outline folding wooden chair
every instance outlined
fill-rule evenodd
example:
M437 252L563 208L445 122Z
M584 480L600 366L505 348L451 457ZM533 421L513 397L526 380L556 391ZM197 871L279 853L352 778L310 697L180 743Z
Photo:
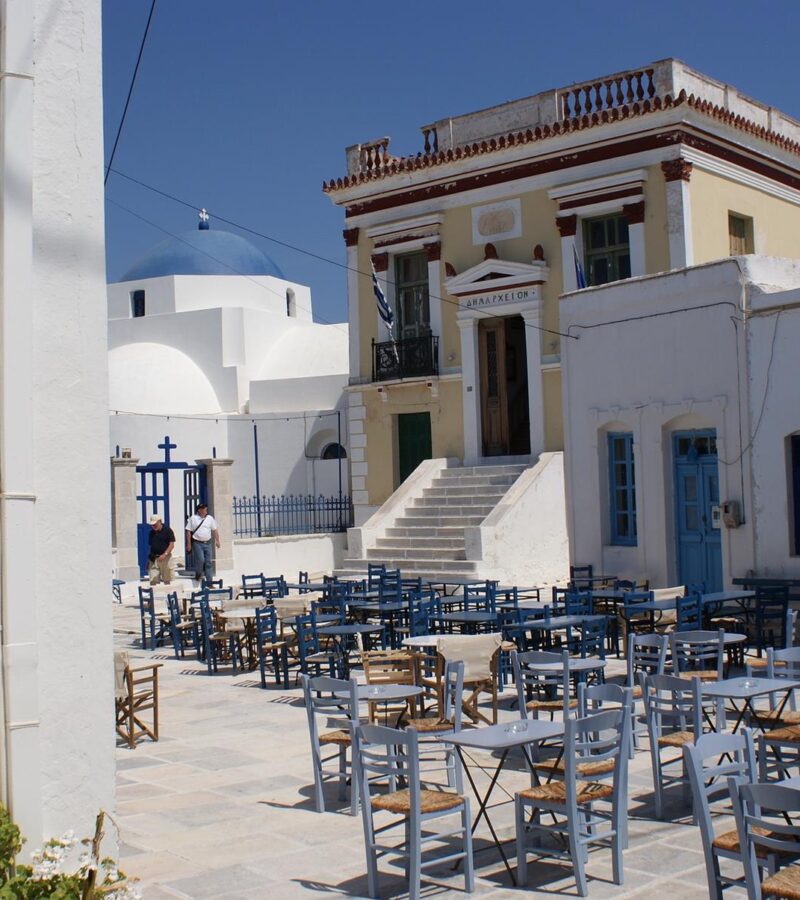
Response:
M115 708L117 733L127 744L133 750L139 738L146 736L157 742L159 738L158 707L158 673L161 663L146 663L131 667L127 652L117 651L115 655ZM145 722L143 716L152 710L152 725Z

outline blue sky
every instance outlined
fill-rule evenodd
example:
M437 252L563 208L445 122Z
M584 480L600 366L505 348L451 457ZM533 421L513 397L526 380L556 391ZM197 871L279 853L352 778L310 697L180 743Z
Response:
M672 56L800 119L800 95L796 73L800 7L797 0L655 3L603 4L590 0L564 0L560 3L457 0L406 0L402 3L244 0L159 0L113 168L211 211L225 217L332 260L344 263L343 216L321 192L321 181L344 174L344 147L390 134L395 154L414 153L422 148L419 126L438 119ZM103 0L105 138L108 155L116 131L151 0ZM340 268L257 238L251 238L292 280L311 285L317 320L340 321L346 319L345 272ZM106 206L108 280L117 280L140 255L167 235L109 202ZM111 174L106 196L170 233L196 228L195 213Z

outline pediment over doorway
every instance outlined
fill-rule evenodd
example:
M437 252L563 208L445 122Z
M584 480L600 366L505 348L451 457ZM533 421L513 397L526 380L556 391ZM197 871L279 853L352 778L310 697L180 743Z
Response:
M540 299L540 286L548 280L549 269L544 261L534 259L530 264L494 258L484 260L463 272L446 279L444 285L448 292L460 299L459 305L464 309L481 307L526 304Z

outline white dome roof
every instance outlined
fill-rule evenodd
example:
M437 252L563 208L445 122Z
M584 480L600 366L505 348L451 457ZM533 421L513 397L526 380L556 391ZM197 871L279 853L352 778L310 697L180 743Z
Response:
M159 414L199 414L218 413L222 411L213 386L199 366L185 353L167 345L143 342L123 345L109 352L109 385L110 409L122 412Z
M315 324L311 326L299 326L289 329L269 348L269 352L254 380L280 380L307 377L348 374L349 368L348 343L348 327L342 324L326 325Z

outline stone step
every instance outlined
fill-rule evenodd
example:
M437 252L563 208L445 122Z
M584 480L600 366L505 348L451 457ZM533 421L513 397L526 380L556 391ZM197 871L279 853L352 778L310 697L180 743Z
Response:
M430 487L435 489L460 487L463 488L474 488L497 487L505 489L509 487L517 480L518 476L514 475L502 475L498 476L464 476L445 478L434 478L431 482Z
M476 571L477 562L472 560L453 561L449 560L403 559L392 558L380 560L390 568L400 568L403 575L414 577L418 575L435 575L442 578L445 572L457 576L470 575ZM354 573L359 577L367 571L367 564L373 560L365 559L345 558L340 572L345 571Z
M412 527L465 527L480 524L487 517L483 514L477 513L473 515L424 515L418 514L416 510L414 515L405 515L395 520L394 526L403 528Z
M436 478L456 478L463 475L469 476L482 475L513 475L517 477L530 466L524 464L505 464L507 465L487 466L461 467L442 469Z
M438 517L443 515L448 516L472 516L481 515L484 519L497 505L493 503L472 504L464 503L453 504L423 503L416 503L406 508L404 512L415 517L424 516Z
M421 527L399 527L395 526L386 528L385 537L400 538L414 538L420 540L431 538L458 538L463 540L463 527L455 526Z
M471 501L475 497L486 498L487 502L495 502L507 493L508 486L485 485L478 487L463 487L459 486L453 487L429 487L424 489L421 495L422 499L450 500L464 498Z
M385 548L378 547L367 549L366 553L369 560L378 560L382 561L388 556L398 559L454 560L464 560L466 556L464 549L450 549L434 548L428 549L417 547L402 548L394 547Z
M405 537L389 536L378 538L375 546L382 547L396 547L400 548L419 547L430 549L440 548L445 549L463 549L464 545L463 529L460 536L446 537L437 535L432 537L409 536Z

